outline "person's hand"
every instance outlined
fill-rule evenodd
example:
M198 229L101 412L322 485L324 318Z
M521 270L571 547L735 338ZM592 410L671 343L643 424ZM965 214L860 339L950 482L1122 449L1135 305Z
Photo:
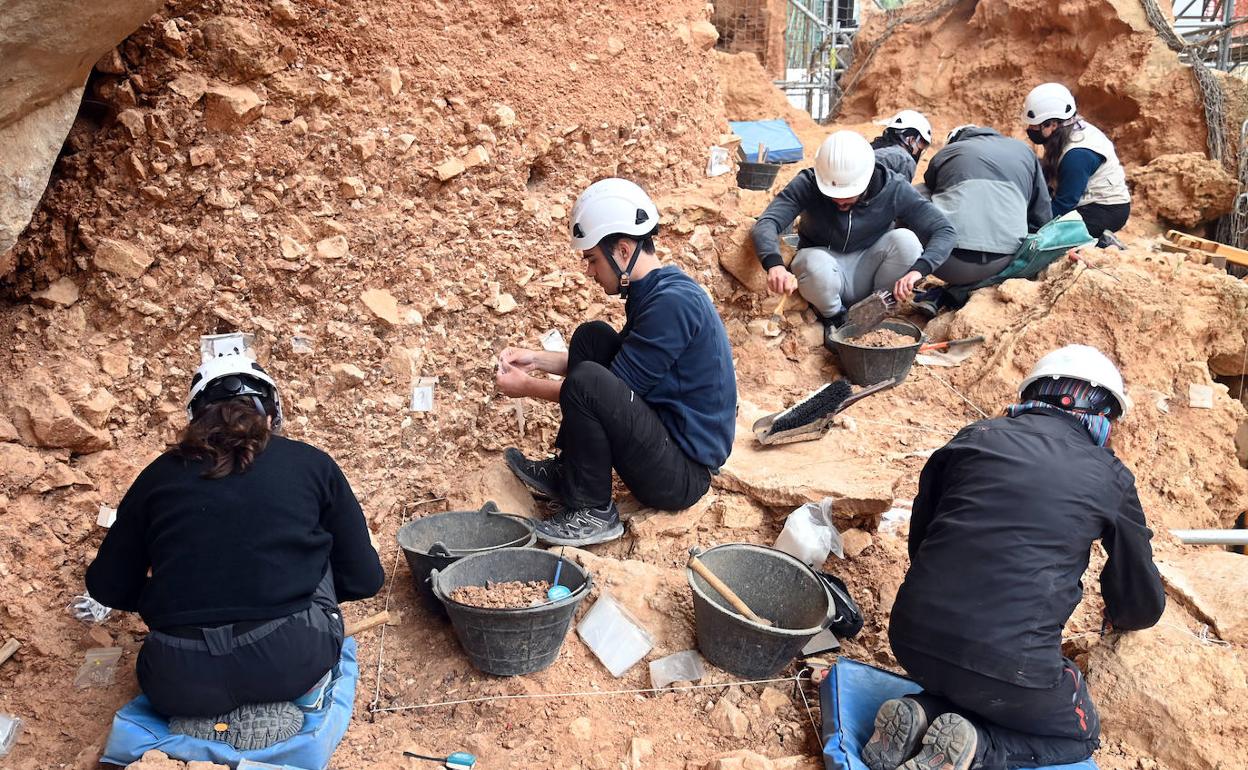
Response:
M518 369L525 373L530 373L540 368L538 359L539 351L515 347L506 347L499 356L500 370L504 367Z
M915 285L923 278L922 274L917 271L912 270L901 277L895 284L893 290L894 297L900 302L907 302L913 297Z
M89 592L84 591L84 593L75 597L70 605L71 612L77 619L97 623L101 623L111 615L112 609L102 604L90 596Z
M499 392L509 397L522 397L528 394L527 388L531 379L526 370L521 367L507 364L501 358L496 376L496 387Z
M798 286L797 279L787 268L782 265L778 265L769 269L767 273L768 277L768 287L771 292L775 294L787 294L796 290Z

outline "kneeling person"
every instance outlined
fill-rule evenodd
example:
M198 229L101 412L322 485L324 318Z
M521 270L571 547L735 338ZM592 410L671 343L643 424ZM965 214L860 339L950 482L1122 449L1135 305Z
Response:
M931 193L931 201L953 224L957 233L957 243L948 260L934 271L936 277L954 286L973 285L1000 272L1011 263L1018 248L1029 232L1034 232L1051 219L1051 200L1039 160L1031 148L1019 140L1007 137L990 128L966 125L950 131L946 145L933 156L925 172L924 182ZM934 315L943 296L943 290L935 290L915 300L915 306L928 315Z
M309 691L340 659L344 629L338 602L372 597L385 578L359 504L341 470L329 455L310 445L280 436L283 410L275 383L254 360L241 355L227 355L206 362L193 377L187 409L191 419L178 443L148 465L129 488L85 578L90 596L110 607L139 613L150 629L137 658L139 686L158 712L171 717L217 717L250 705L294 700Z
M558 457L531 461L514 448L506 450L507 465L536 496L560 503L556 515L536 525L539 539L548 544L581 546L613 540L624 533L612 495L612 468L643 505L664 510L678 510L692 505L708 491L711 477L729 456L735 431L736 387L732 355L724 327L706 291L675 266L659 264L653 240L658 231L658 209L639 185L616 177L593 183L578 199L571 214L573 248L583 253L587 273L609 294L625 298L625 325L618 333L604 322L587 322L576 329L566 353L508 348L501 354L496 385L505 396L541 398L561 404L562 420L556 442ZM567 376L562 382L529 376L532 371Z
M888 636L897 661L924 692L883 703L863 756L870 770L999 770L1079 763L1099 746L1099 718L1081 671L1062 652L1062 629L1080 601L1092 543L1099 538L1109 556L1099 575L1107 625L1117 630L1144 629L1156 623L1164 611L1165 592L1152 557L1149 531L1131 473L1106 445L1113 424L1130 406L1117 368L1095 348L1074 344L1045 355L1019 387L1020 402L1008 407L1005 416L971 424L929 459L921 474L909 532L910 565L891 612Z
M825 345L829 346L832 333L844 320L844 310L875 291L888 290L900 301L910 301L916 283L943 264L957 241L955 230L945 216L906 181L878 161L869 143L858 134L846 130L834 132L818 149L813 169L802 170L768 206L751 231L756 251L768 276L768 286L775 294L798 291L820 316L825 328ZM790 270L785 267L779 249L779 236L800 214L799 245ZM895 220L906 226L894 229Z

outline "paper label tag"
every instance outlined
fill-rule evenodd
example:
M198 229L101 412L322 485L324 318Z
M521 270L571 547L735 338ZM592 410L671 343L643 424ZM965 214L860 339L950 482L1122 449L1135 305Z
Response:
M210 360L225 355L244 355L254 360L255 356L253 349L254 343L254 334L250 333L235 332L233 333L201 336L201 363L205 363Z
M540 337L540 341L543 349L549 352L567 352L567 347L564 339L558 329L553 329L543 333Z
M433 410L434 393L437 377L422 377L417 379L413 385L409 410L415 412L429 412Z

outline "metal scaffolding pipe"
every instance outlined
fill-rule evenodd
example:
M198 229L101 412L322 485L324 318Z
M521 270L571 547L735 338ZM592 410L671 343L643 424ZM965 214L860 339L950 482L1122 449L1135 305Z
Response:
M1227 28L1223 35L1219 45L1219 69L1227 72L1230 68L1231 41L1232 33L1230 29L1231 23L1234 17L1235 5L1234 0L1223 0L1222 6L1223 14L1222 20L1225 27Z
M1225 530L1213 529L1197 529L1193 530L1171 529L1170 532L1184 544L1219 545L1241 545L1248 546L1248 529L1229 529Z

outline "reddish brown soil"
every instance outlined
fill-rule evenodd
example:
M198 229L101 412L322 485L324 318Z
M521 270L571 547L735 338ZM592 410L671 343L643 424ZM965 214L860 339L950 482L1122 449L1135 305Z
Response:
M508 608L523 608L541 604L547 602L547 591L551 588L548 581L509 581L505 582L491 582L484 586L466 586L455 589L450 596L452 600L472 607L501 609Z
M537 345L538 334L597 317L619 326L623 309L585 278L566 241L567 213L579 188L608 173L635 177L658 197L664 221L660 255L706 285L725 319L737 364L744 441L753 415L780 410L839 375L812 322L765 341L747 330L763 299L721 271L768 196L703 178L707 149L727 129L721 91L750 89L717 69L685 25L706 18L706 5L692 0L584 5L555 1L296 2L293 22L263 3L175 2L121 47L130 75L103 80L93 98L105 107L82 117L19 255L0 321L0 464L0 636L23 644L1 670L0 709L27 722L4 770L95 767L114 711L138 692L132 665L147 628L129 612L89 630L65 611L103 534L94 521L184 422L183 397L202 333L253 329L261 358L281 383L292 436L322 446L340 462L361 500L391 582L383 595L344 607L351 619L388 607L402 622L362 635L355 716L333 766L408 770L400 751L473 751L486 767L700 770L721 753L747 748L774 760L773 770L820 767L810 717L788 682L728 688L649 694L472 701L497 695L530 696L649 687L644 661L615 680L572 633L557 662L533 676L494 679L471 668L447 622L419 599L393 538L406 519L495 500L510 513L541 512L503 467L500 450L513 444L535 455L550 449L557 427L555 407L511 402L494 392L495 355L507 344ZM903 502L913 497L925 458L965 425L1010 403L1017 382L1045 350L1074 341L1094 343L1121 364L1136 407L1115 429L1110 445L1134 472L1159 556L1183 553L1169 527L1229 527L1248 504L1248 474L1235 462L1233 437L1248 412L1217 387L1213 411L1187 408L1187 386L1241 373L1248 342L1248 284L1137 243L1108 266L1121 281L1062 262L1039 283L1009 282L930 324L931 338L988 337L972 358L955 369L916 368L905 383L853 406L825 440L768 454L775 489L755 490L721 477L703 503L679 514L655 514L622 494L626 537L575 557L657 637L651 659L696 645L684 565L690 547L737 541L772 544L793 502L812 495L802 469L836 451L838 467ZM1190 634L1199 619L1177 602L1160 630L1101 640L1096 550L1084 600L1067 627L1069 653L1087 667L1106 727L1099 763L1107 770L1237 767L1248 725L1242 698L1248 649L1204 644ZM867 624L844 654L889 667L888 613L907 566L904 528L857 532L849 558L830 561L862 606ZM202 103L170 88L186 74L247 85L268 103L256 119L228 131L207 128ZM71 681L85 648L113 645L125 649L113 687L75 691ZM129 242L154 258L138 279L94 268L103 238ZM960 119L1002 115L1022 91L1012 74ZM257 44L204 46L224 16L256 25ZM1137 40L1096 34L1085 43L1110 59L1137 62ZM433 412L407 412L414 378L438 376ZM64 276L82 292L69 306L25 297ZM946 65L884 67L879 83L941 77ZM470 158L479 144L491 160L441 182L434 171L448 160ZM879 104L850 104L855 121L901 106L881 87ZM1192 98L1175 98L1176 130L1192 132ZM137 136L111 117L129 106L144 119ZM30 410L51 416L42 438L27 435ZM380 288L398 302L398 315L371 309ZM976 100L977 76L957 79L959 99ZM1152 148L1147 116L1125 134ZM837 510L869 528L847 493ZM400 68L401 92L383 91L389 66ZM189 42L184 54L167 37L169 20ZM712 666L706 684L733 680ZM311 340L311 352L295 352L294 337ZM1177 78L1158 87L1179 94Z
M873 348L890 348L903 347L915 344L913 337L889 329L879 328L855 337L848 340L854 345Z

